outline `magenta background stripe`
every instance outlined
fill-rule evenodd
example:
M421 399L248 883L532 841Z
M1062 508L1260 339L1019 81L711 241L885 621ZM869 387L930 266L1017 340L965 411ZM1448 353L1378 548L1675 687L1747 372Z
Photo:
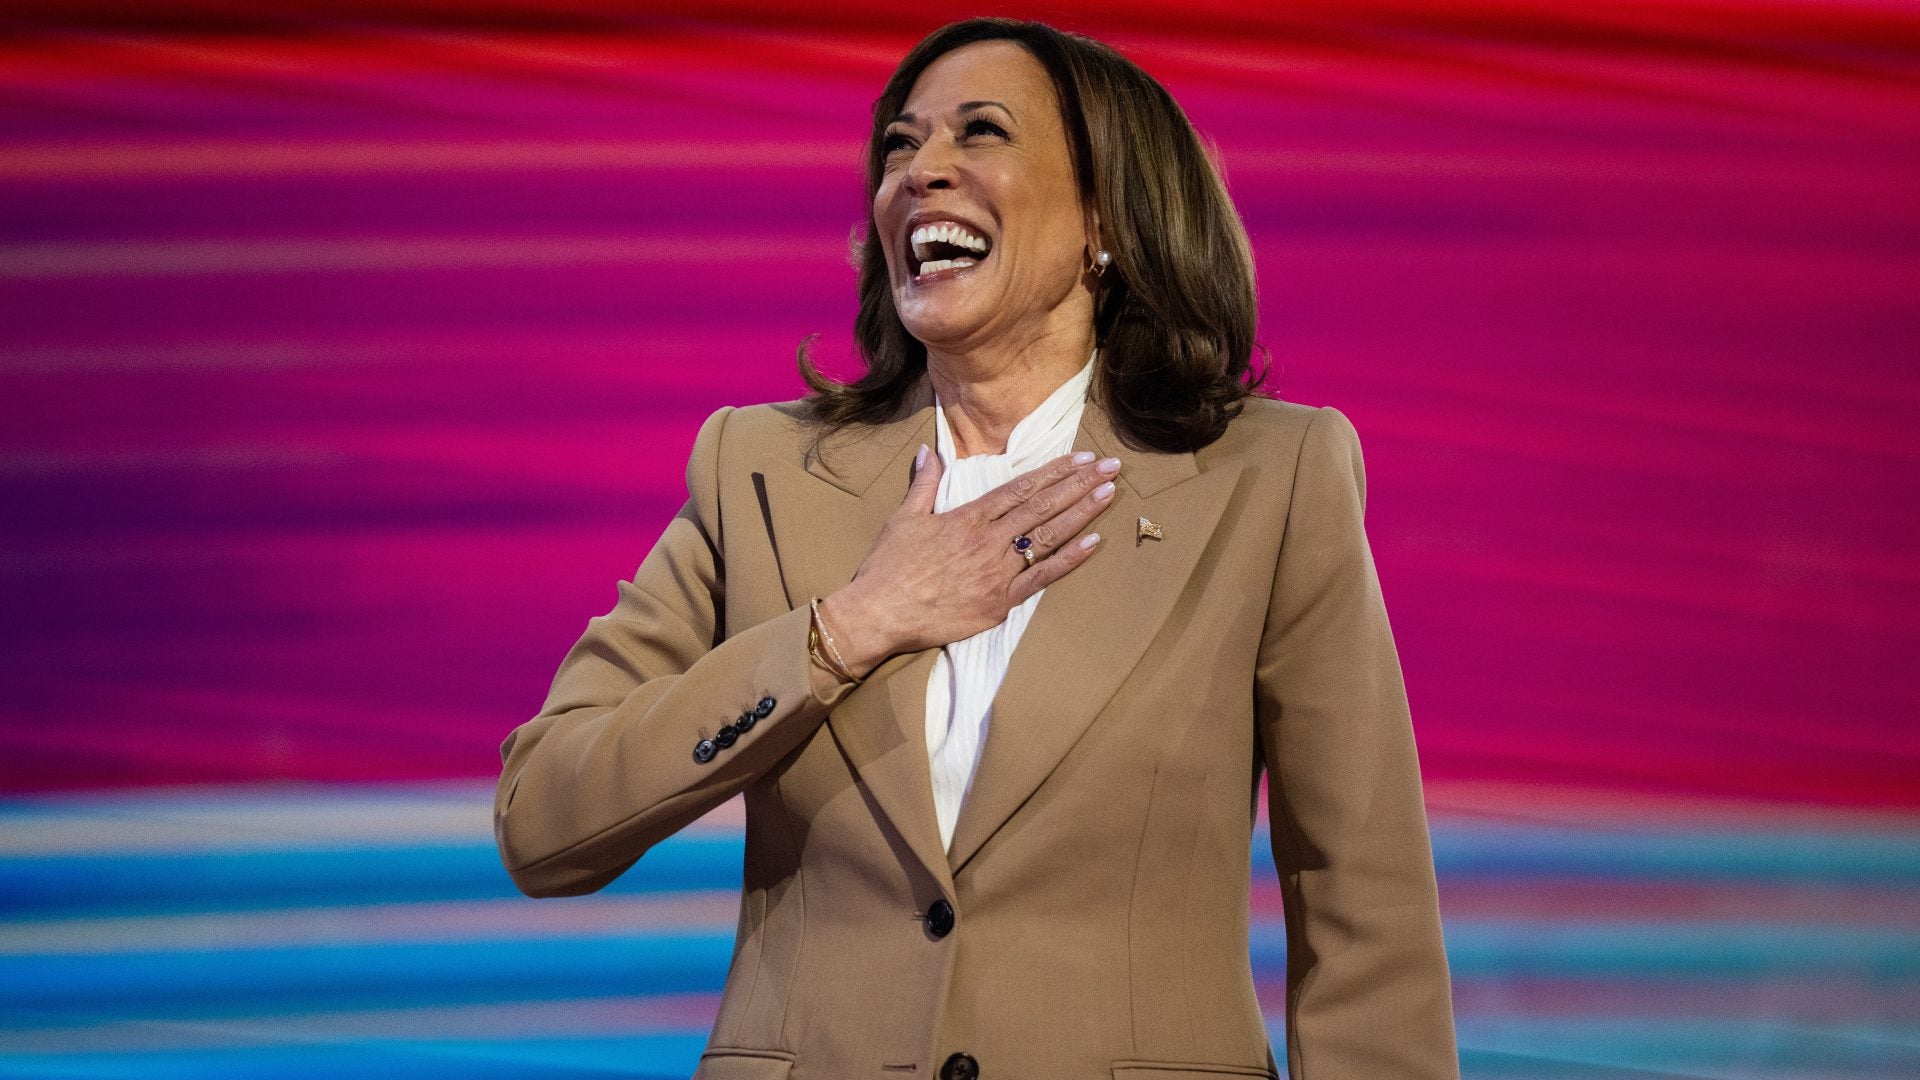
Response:
M812 333L831 368L852 372L849 232L862 216L857 161L866 111L893 59L938 19L888 5L816 6L322 0L289 6L26 1L0 17L0 788L13 791L230 781L485 778L506 731L533 712L559 656L684 499L681 468L696 425L714 408L796 396L793 349ZM1117 42L1167 82L1214 144L1255 242L1273 393L1351 415L1368 454L1371 526L1433 793L1545 786L1889 808L1920 808L1920 624L1920 198L1920 13L1900 3L1480 3L1163 4L1051 4L1043 14Z

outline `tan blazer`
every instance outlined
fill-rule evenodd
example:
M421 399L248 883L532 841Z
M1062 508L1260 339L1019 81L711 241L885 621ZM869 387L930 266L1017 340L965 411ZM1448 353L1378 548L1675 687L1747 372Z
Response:
M1007 671L950 852L939 841L923 724L932 649L890 657L861 684L819 696L808 670L809 599L849 581L882 523L902 503L917 446L934 441L932 393L924 377L895 422L859 429L810 458L792 403L720 409L701 426L686 473L691 496L606 616L596 618L563 662L542 712L507 737L495 810L498 845L515 883L531 896L571 895L601 889L660 841L734 795L746 793L745 877L736 948L699 1080L1203 1080L1277 1075L1249 967L1249 855L1261 769L1269 773L1272 844L1287 913L1287 1069L1296 1080L1451 1080L1457 1073L1448 976L1414 740L1402 675L1363 525L1364 475L1356 430L1339 410L1254 398L1219 441L1195 454L1130 451L1091 399L1074 445L1123 459L1115 500L1094 526L1106 539L1087 563L1047 589ZM1162 538L1136 539L1141 516L1162 525Z

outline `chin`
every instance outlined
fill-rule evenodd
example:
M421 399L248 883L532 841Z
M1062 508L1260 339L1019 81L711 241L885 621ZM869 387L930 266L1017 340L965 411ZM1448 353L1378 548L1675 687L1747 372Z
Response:
M989 312L981 309L987 305L963 302L956 298L939 298L923 295L912 295L909 289L904 297L898 290L895 295L896 314L910 335L928 346L963 340L975 333L988 321Z

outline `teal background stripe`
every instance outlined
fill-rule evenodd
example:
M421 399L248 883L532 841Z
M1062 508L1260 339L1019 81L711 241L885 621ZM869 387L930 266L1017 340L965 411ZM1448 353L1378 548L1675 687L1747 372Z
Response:
M490 840L410 846L328 847L266 850L28 856L0 858L0 915L16 918L56 915L113 915L254 910L297 904L397 902L518 897ZM1739 835L1701 831L1596 835L1563 829L1470 828L1449 826L1432 830L1437 871L1450 879L1591 877L1614 881L1811 882L1920 887L1920 837L1889 833L1846 835L1783 832ZM605 892L612 896L694 889L738 889L745 843L738 834L679 835L656 847ZM1276 871L1264 831L1253 842L1251 859L1255 880L1272 882ZM0 811L1 827L13 814Z
M461 838L458 821L485 822L483 790L419 795L417 813L440 824L410 844L390 831L409 803L386 788L276 797L109 796L90 809L84 796L0 806L0 836L43 853L0 856L0 1077L462 1077L686 1076L697 1059L730 962L744 842L737 829L702 827L667 839L599 897L532 901L514 891L487 837ZM1475 823L1438 814L1432 826L1465 1076L1512 1080L1688 1076L1732 1080L1877 1080L1920 1075L1920 831L1608 823L1594 828ZM1285 1055L1277 1003L1284 999L1286 939L1265 831L1252 842L1255 892L1249 947L1278 1054ZM118 848L95 832L64 849L56 837L62 821L218 821L224 813L249 814L242 839L185 843L179 830ZM336 825L330 843L258 835L272 823L324 819Z

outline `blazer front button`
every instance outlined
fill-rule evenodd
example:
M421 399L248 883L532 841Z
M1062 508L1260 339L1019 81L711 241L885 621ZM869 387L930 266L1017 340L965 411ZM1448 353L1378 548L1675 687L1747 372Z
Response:
M697 763L705 764L711 761L717 753L718 747L714 740L702 738L695 746L693 753L693 758Z
M943 938L949 934L955 925L955 912L948 900L940 899L929 907L926 917L929 932L936 938Z
M777 703L776 699L771 696L764 696L754 707L753 712L757 718L764 718L771 714Z
M980 1080L980 1068L975 1058L965 1052L956 1052L945 1061L940 1072L940 1080Z

